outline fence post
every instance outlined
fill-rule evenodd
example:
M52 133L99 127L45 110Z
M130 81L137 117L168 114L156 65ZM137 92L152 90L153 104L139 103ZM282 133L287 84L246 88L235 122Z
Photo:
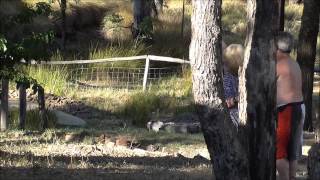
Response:
M147 81L149 69L150 60L148 55L146 58L145 68L143 82L143 91L145 91L147 86Z
M2 83L1 98L1 105L0 110L1 116L0 131L4 131L7 130L8 120L8 95L9 83L8 79L2 79Z
M23 83L19 83L19 126L21 129L25 129L26 115L26 110L27 106L26 101L26 85Z
M40 118L43 123L43 129L44 129L48 128L48 124L47 119L45 115L45 99L44 88L42 86L38 86L38 93L37 91L38 95L38 99L39 109Z

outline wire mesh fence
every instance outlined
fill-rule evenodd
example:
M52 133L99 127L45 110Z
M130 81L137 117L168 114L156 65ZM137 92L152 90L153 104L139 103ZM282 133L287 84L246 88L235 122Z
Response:
M39 65L35 65L34 68L47 69L53 73L52 71L61 71L67 81L67 86L83 89L93 88L104 89L145 89L151 85L156 85L161 83L162 81L171 77L181 77L186 66L188 66L189 62L184 60L174 58L155 56L136 56L138 57L118 58L114 58L98 60L72 61L65 61L57 62L57 61L45 63ZM160 67L158 63L162 63ZM166 62L164 66L163 61Z
M142 88L143 84L144 75L145 67L141 68L135 68L115 66L111 67L101 65L97 66L92 66L86 67L82 65L77 67L73 66L69 74L69 85L74 86L81 88L102 88L125 89L133 89ZM182 75L182 65L178 66L167 67L157 68L149 68L147 79L147 85L160 83L161 80L174 76L178 77Z

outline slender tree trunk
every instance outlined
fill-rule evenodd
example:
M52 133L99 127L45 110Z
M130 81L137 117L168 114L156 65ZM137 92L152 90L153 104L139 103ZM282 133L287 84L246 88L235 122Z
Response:
M214 177L219 180L228 180L249 179L248 168L248 162L246 155L237 139L236 130L228 114L224 97L222 80L221 39L221 0L193 0L192 29L192 39L190 47L190 57L192 70L193 86L193 91L197 112L200 117L202 130L210 155L213 166Z
M284 31L285 15L285 0L278 0L280 1L279 4L279 31Z
M240 103L239 107L240 123L239 132L242 137L243 145L247 147L250 170L250 176L252 180L259 179L265 179L267 180L276 179L275 168L275 138L276 122L277 118L276 113L276 71L274 38L279 28L277 23L279 18L278 14L279 10L279 0L247 0L248 22L246 45L243 68L240 74L239 88L240 90Z
M134 20L132 29L133 37L135 38L142 34L140 27L140 25L146 17L151 17L151 13L152 9L151 4L150 5L151 0L133 0L133 6Z
M157 14L162 13L163 9L163 6L164 0L154 0L155 7L157 12Z
M314 73L314 69L316 54L316 50L317 38L319 30L319 22L320 4L320 0L304 0L304 8L302 18L302 22L299 35L299 40L297 54L297 60L299 64L302 71L303 77L302 75L304 101L306 106L306 113L304 129L311 131L313 130L312 119L312 101Z
M62 49L64 50L66 46L66 12L67 4L66 0L61 0L60 6L62 19L62 30L61 28L62 32Z
M43 129L44 129L48 128L48 124L47 119L45 113L45 99L44 88L40 86L38 88L38 98L39 110L40 118L43 123Z
M26 115L26 110L27 106L26 101L26 88L25 84L21 83L20 85L19 83L19 125L20 129L25 129Z
M184 25L185 11L185 0L183 0L182 4L183 2L182 11L182 16L181 19L182 17L181 22L181 37L183 40L184 34Z
M7 79L2 79L2 83L1 98L0 114L1 114L0 131L4 131L7 130L8 120L8 100L9 80Z

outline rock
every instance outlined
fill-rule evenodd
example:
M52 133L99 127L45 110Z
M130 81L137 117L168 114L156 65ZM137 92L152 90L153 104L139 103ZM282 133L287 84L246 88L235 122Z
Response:
M55 114L57 119L57 123L58 125L67 126L73 126L82 127L86 126L87 123L82 119L80 118L66 113L58 110L53 110L54 114Z
M115 144L114 142L107 142L106 145L106 147L111 148L112 148L116 145Z
M150 121L147 123L147 127L149 131L153 131L158 132L160 129L161 128L163 127L164 123L161 121Z
M146 149L148 151L155 152L153 151L158 151L160 149L159 145L155 145L151 144L147 146Z
M165 123L163 127L164 130L170 133L189 133L194 134L192 133L197 133L201 132L200 125L200 123L182 123L168 122L170 123Z
M117 146L128 146L129 142L127 138L122 136L121 136L117 138L115 144Z

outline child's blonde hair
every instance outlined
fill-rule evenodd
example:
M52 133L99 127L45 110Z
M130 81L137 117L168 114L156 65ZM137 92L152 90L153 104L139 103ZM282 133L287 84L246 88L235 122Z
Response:
M242 66L244 57L244 47L240 44L231 44L223 50L223 62L227 67L232 74L238 76L238 68Z

